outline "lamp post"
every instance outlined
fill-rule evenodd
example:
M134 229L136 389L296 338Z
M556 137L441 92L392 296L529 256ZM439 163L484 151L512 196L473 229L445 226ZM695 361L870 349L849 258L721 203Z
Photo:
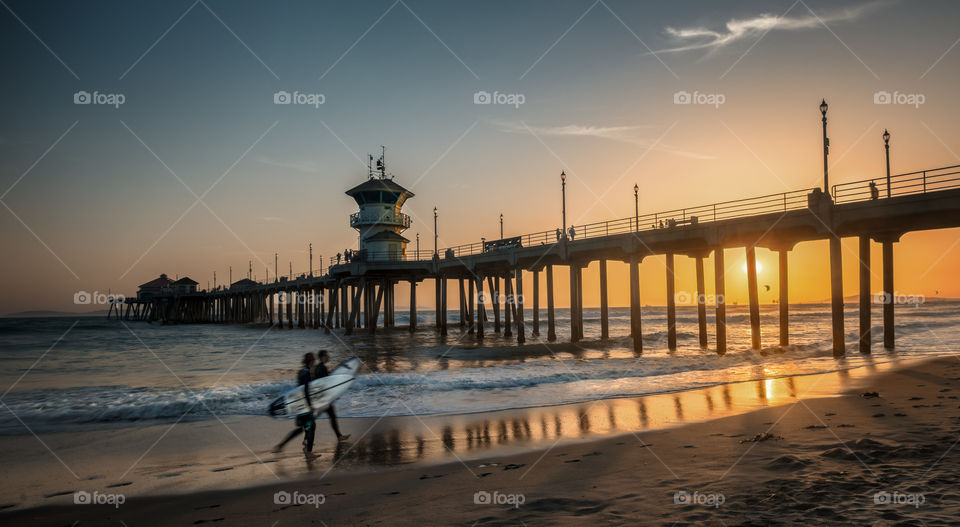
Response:
M886 165L886 189L887 197L890 198L891 196L891 187L890 164L890 147L889 143L890 137L890 133L885 129L882 137L884 141L885 145Z
M278 253L275 252L275 281L276 283L279 279L278 270Z
M636 182L633 189L634 190L635 202L635 232L639 231L638 214L638 192L639 188Z
M500 238L502 241L504 237L503 232L503 223L504 217L502 213L500 215Z
M566 221L565 195L565 180L566 178L565 171L562 170L561 175L562 197L562 223L563 225L562 236L565 237L567 236Z
M829 198L828 165L829 141L827 135L827 118L826 116L828 108L828 104L823 99L819 107L822 115L823 135L823 152L824 174L824 186L823 191Z
M309 246L309 276L311 277L313 276L312 257L312 243L310 243Z
M434 218L434 256L438 258L438 232L437 228L438 222L438 210L435 206L433 210Z
M229 283L231 286L233 282L232 279L232 266L229 266Z
M416 259L419 260L420 258L420 237L418 231L416 234L416 247L417 252Z

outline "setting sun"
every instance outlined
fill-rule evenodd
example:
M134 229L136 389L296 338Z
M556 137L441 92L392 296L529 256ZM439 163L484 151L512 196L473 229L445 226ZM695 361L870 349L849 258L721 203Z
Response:
M761 261L757 260L755 265L756 267L756 271L758 274L762 273L763 269L763 265ZM746 276L747 272L747 264L745 261L742 265L742 271Z

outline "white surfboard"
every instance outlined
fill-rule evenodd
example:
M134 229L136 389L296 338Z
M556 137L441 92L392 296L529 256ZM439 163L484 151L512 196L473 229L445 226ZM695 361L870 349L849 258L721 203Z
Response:
M328 376L311 381L308 385L311 402L314 408L323 411L348 390L356 378L362 361L355 357L345 361L331 371ZM298 386L291 389L272 403L268 409L271 416L281 416L294 417L308 411L303 386Z

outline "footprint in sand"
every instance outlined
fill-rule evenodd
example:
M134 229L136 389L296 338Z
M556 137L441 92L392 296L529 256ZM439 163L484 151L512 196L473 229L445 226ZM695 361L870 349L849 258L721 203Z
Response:
M220 468L212 469L211 472L222 472L232 470L235 468L233 467L222 467L224 468Z
M0 504L0 511L15 507L16 506L19 504Z
M178 472L176 473L160 474L155 477L158 479L176 477L181 475L182 474Z
M134 484L131 482L119 482L121 483L110 484L112 485L107 485L106 488L115 488L128 486Z
M567 460L563 462L565 463L577 463L581 461L580 459L570 459L572 460Z

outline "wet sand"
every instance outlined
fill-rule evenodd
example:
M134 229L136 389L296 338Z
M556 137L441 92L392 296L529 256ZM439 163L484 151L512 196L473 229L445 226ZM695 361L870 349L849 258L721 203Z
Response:
M288 422L253 417L128 429L0 438L0 447L10 458L1 490L6 519L18 525L171 525L215 523L234 525L294 525L453 524L668 524L757 524L804 522L872 524L948 524L959 512L956 442L959 428L960 360L949 358L917 364L882 364L849 372L771 379L640 398L472 415L341 420L354 438L334 449L326 422L319 423L320 457L307 464L294 443L280 457L269 453L269 446L287 431ZM72 505L76 491L123 494L123 505Z

